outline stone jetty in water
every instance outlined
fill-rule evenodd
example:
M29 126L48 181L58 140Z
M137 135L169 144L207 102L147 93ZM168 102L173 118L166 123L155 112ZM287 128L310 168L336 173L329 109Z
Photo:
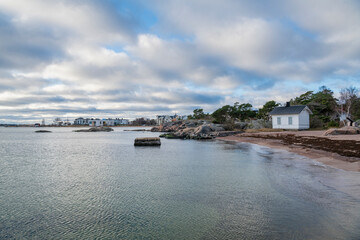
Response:
M160 146L161 144L160 138L158 137L147 137L143 138L136 138L134 142L134 146Z

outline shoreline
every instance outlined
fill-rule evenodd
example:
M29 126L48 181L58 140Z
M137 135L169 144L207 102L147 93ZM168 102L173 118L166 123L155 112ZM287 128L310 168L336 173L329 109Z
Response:
M290 145L284 143L280 140L267 138L264 136L260 138L258 136L254 136L250 134L246 134L245 133L243 137L241 134L231 136L223 137L217 137L216 140L238 142L255 144L271 148L284 150L290 152L307 157L311 159L322 163L329 166L347 171L360 172L360 158L342 156L336 153L331 152L313 148L306 146L307 147L302 146Z

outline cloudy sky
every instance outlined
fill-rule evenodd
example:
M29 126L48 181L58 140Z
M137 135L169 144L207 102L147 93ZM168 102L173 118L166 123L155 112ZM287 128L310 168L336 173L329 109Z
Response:
M352 85L360 87L360 0L271 0L267 1L241 0L47 0L0 0L0 122L34 122L44 118L49 122L55 117L72 119L76 117L120 117L133 118L143 116L152 118L156 115L173 113L188 114L198 107L204 108L205 112L210 112L223 105L237 102L250 102L255 107L259 107L269 100L284 102L309 90L316 90L324 84L336 93L342 88Z

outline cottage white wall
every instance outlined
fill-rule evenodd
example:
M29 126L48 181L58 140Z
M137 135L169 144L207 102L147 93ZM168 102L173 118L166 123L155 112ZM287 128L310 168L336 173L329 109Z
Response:
M295 114L291 115L273 115L272 118L272 125L274 129L299 129L299 115ZM281 119L281 123L279 126L277 123L277 118L280 117ZM292 123L293 124L289 125L288 118L291 117L292 117Z
M304 109L299 115L299 129L309 129L310 127L310 119L309 121L310 116L309 112Z

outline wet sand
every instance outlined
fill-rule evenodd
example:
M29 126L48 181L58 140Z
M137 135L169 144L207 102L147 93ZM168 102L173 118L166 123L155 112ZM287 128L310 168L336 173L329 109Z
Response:
M347 135L323 136L324 131L286 131L284 132L270 132L248 133L244 133L232 136L224 137L219 137L216 139L227 141L245 142L284 150L308 157L327 165L343 170L360 172L360 135Z

